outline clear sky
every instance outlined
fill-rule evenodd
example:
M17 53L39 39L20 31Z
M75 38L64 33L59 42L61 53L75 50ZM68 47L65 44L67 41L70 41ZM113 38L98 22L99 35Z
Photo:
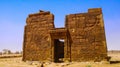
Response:
M104 21L105 27L106 36L107 44L109 50L120 50L120 0L0 0L0 51L2 51L4 49L9 49L13 51L21 51L22 49L23 41L24 27L26 23L26 19L28 15L29 14L39 12L39 10L42 10L49 11L55 15L55 22L54 22L56 27L64 27L65 15L70 14L78 13L87 12L88 8L102 8L103 12Z

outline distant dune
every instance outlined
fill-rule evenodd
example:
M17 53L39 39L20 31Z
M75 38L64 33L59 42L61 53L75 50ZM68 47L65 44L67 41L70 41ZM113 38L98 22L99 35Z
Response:
M109 50L108 53L120 53L120 50Z
M22 57L22 54L2 54L4 55L0 55L0 58L13 58L18 57Z

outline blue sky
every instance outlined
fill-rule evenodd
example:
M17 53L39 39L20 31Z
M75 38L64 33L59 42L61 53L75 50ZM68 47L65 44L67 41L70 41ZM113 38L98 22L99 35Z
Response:
M26 23L26 19L28 15L29 14L39 12L39 10L42 10L49 11L55 15L55 20L54 22L56 27L64 27L65 15L70 14L86 12L90 8L102 8L103 12L104 21L105 27L106 36L107 44L109 50L120 50L120 0L0 0L0 51L2 51L4 49L9 49L13 51L20 51L22 50L23 40L24 27Z

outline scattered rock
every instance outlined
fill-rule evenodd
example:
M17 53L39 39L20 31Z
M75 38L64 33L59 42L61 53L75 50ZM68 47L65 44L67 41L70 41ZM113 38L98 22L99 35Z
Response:
M29 65L32 65L33 62L31 61L27 61L25 62Z

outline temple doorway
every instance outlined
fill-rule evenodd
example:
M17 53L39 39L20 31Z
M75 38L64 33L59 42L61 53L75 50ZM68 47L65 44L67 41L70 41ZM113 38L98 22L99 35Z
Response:
M54 61L57 62L63 62L64 54L64 39L54 39Z

